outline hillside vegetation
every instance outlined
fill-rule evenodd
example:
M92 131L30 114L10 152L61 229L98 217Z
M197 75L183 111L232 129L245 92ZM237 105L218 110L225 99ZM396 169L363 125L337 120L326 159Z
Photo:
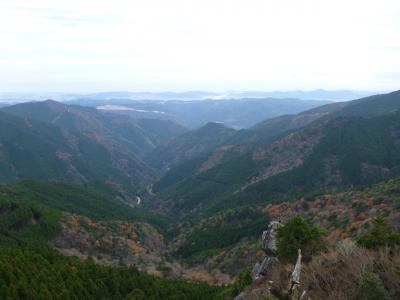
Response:
M138 208L133 208L122 202L91 188L84 188L76 185L59 182L22 181L15 184L0 185L0 196L15 200L22 200L26 202L40 205L71 213L87 216L96 220L110 220L143 221L147 222L161 228L168 222L168 218L162 215L142 210Z
M213 299L222 291L220 288L208 286L204 284L195 284L182 281L167 280L140 272L135 267L108 267L97 265L90 259L84 262L74 259L65 257L47 245L47 241L58 233L61 229L58 222L61 215L59 211L14 200L10 200L3 194L0 199L0 221L1 225L0 238L0 295L2 299L97 299L101 298L126 299Z

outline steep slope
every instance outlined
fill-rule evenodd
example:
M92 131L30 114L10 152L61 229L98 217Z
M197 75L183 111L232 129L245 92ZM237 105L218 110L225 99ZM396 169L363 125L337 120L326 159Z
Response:
M209 123L198 129L188 132L155 149L149 156L148 160L155 166L159 168L168 168L175 163L191 159L195 157L200 156L221 145L234 135L236 131L234 129L228 128L221 124L217 123Z
M400 91L396 91L388 94L381 94L346 102L338 102L325 105L294 115L287 115L266 120L255 125L242 137L241 141L244 142L250 141L267 142L272 140L281 134L290 131L303 127L315 121L330 118L334 118L340 116L350 116L371 117L386 114L394 111L400 109Z
M307 142L318 139L305 156L297 155L292 162L285 160L285 151L276 158L265 157L266 160L271 162L273 167L267 166L259 172L255 181L250 181L251 185L243 187L241 192L229 197L229 203L222 199L218 200L219 204L215 208L221 209L227 205L231 206L253 203L260 203L282 199L289 196L340 187L366 185L400 174L400 145L399 140L400 112L375 118L367 119L354 117L333 119L322 126L320 132L311 133L312 128L305 130L309 133ZM274 172L277 163L283 164L283 168ZM300 143L296 143L296 147L302 147ZM322 125L317 124L317 129Z
M160 183L168 182L173 184L155 184L164 209L169 209L175 213L192 211L198 214L198 210L211 212L221 210L225 208L277 200L298 193L312 192L316 190L353 185L369 184L397 174L400 166L398 137L400 113L393 112L396 108L400 109L400 91L384 95L380 95L343 104L337 104L320 108L301 114L315 120L311 124L296 130L289 130L290 134L281 133L269 142L262 140L250 146L246 144L247 149L242 154L222 159L204 172L200 172L200 166L219 150L217 149L209 156L192 160L185 163L191 174L186 180L171 179L177 171L173 169L166 174L168 180L161 178ZM364 118L356 117L361 114ZM278 125L278 131L282 128Z
M37 102L23 103L2 108L2 111L24 117L50 123L69 130L84 133L89 132L96 135L101 140L105 143L114 144L125 151L133 153L139 157L142 157L157 146L170 140L186 131L185 128L170 121L166 121L149 119L135 119L128 116L105 113L94 108L63 104L52 100L48 100L41 102Z
M355 116L370 117L377 116L390 113L400 109L400 91L395 91L387 94L380 94L348 102L347 101L347 105L333 114L335 116L339 115L342 116Z
M325 118L329 116L333 113L340 110L348 105L348 102L339 102L321 106L295 115L285 115L280 117L264 120L266 121L261 122L250 128L246 134L238 137L238 140L243 143L244 142L266 143L272 141L281 135L286 133L306 126L319 119Z
M105 142L95 134L74 132L51 124L40 122L27 118L23 118L0 112L0 182L11 182L19 179L62 180L93 184L97 182L101 185L113 186L115 190L133 192L153 180L154 176L153 171L131 154Z

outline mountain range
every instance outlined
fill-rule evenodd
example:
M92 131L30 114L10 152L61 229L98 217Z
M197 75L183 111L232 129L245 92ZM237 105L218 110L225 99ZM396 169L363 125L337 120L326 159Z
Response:
M263 111L270 116L255 124L256 117L244 126L229 126L227 121L220 122L221 110L205 119L201 117L191 122L176 122L178 114L182 120L203 110L190 101L170 102L170 106L183 107L177 115L160 113L160 101L146 106L129 106L125 102L101 105L120 105L137 110L111 109L98 109L99 103L86 106L49 100L4 106L0 110L0 242L0 265L9 278L15 278L13 285L0 276L0 296L22 294L28 290L39 298L46 292L61 298L61 293L83 297L95 294L113 295L118 292L122 298L143 299L231 299L244 288L242 268L254 263L260 256L258 238L271 219L289 219L297 215L308 217L310 223L329 229L329 239L333 242L346 238L355 239L366 232L375 218L386 217L396 231L400 229L400 219L398 211L400 178L400 91L343 102L315 103L291 100L281 102L282 107L272 100L242 100L234 110L235 120L250 118L248 112L275 107L274 113ZM28 270L24 265L37 269L33 280L43 280L43 288L28 288ZM62 291L56 289L49 283L59 280ZM208 286L180 280L184 280L208 282ZM150 111L162 117L151 117L144 111ZM227 100L221 107L237 105ZM210 108L211 102L204 101L204 107ZM219 288L214 284L231 284ZM12 265L19 269L14 275ZM81 258L76 261L68 256ZM174 279L163 279L152 275Z
M208 99L200 100L145 100L133 100L121 98L103 98L97 99L87 98L67 102L69 103L94 107L100 110L127 115L133 116L137 118L148 118L166 120L171 120L190 129L195 129L200 127L209 122L219 122L236 129L245 128L249 127L265 119L287 114L293 114L319 106L331 102L329 101L303 100L286 98L285 99L271 98L251 98L229 99L212 100Z
M307 91L298 90L288 91L240 91L236 90L219 92L195 91L177 92L132 92L126 91L87 93L73 93L27 92L0 92L0 102L25 102L35 100L57 99L60 101L66 101L80 99L103 100L107 99L152 100L193 100L216 99L230 99L253 98L277 98L279 99L290 98L306 100L345 101L352 100L375 94L377 92L369 91L341 90L328 90L318 89Z

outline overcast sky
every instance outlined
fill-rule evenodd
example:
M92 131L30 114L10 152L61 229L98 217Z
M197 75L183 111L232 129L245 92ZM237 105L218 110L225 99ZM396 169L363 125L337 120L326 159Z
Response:
M394 0L220 0L30 0L1 0L0 5L0 91L84 91L88 92L110 90L151 91L172 90L177 91L198 89L207 90L274 90L317 89L400 90L400 0Z

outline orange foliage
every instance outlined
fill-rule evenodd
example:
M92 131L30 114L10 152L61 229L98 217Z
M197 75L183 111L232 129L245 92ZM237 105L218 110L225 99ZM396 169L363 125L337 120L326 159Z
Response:
M260 250L256 252L256 256L258 260L259 259L263 257L264 257L264 252L261 250Z
M68 233L68 237L69 236L73 238L76 238L80 235L75 231L69 231Z
M361 220L365 220L366 218L366 213L364 212L360 212L358 215L358 219Z
M361 221L355 221L351 223L350 226L351 230L355 230L358 229L363 222Z
M199 273L193 273L191 276L191 280L194 281L205 281L206 279L204 275Z
M144 249L136 244L132 244L134 245L131 245L131 250L136 253L143 253L144 251Z

